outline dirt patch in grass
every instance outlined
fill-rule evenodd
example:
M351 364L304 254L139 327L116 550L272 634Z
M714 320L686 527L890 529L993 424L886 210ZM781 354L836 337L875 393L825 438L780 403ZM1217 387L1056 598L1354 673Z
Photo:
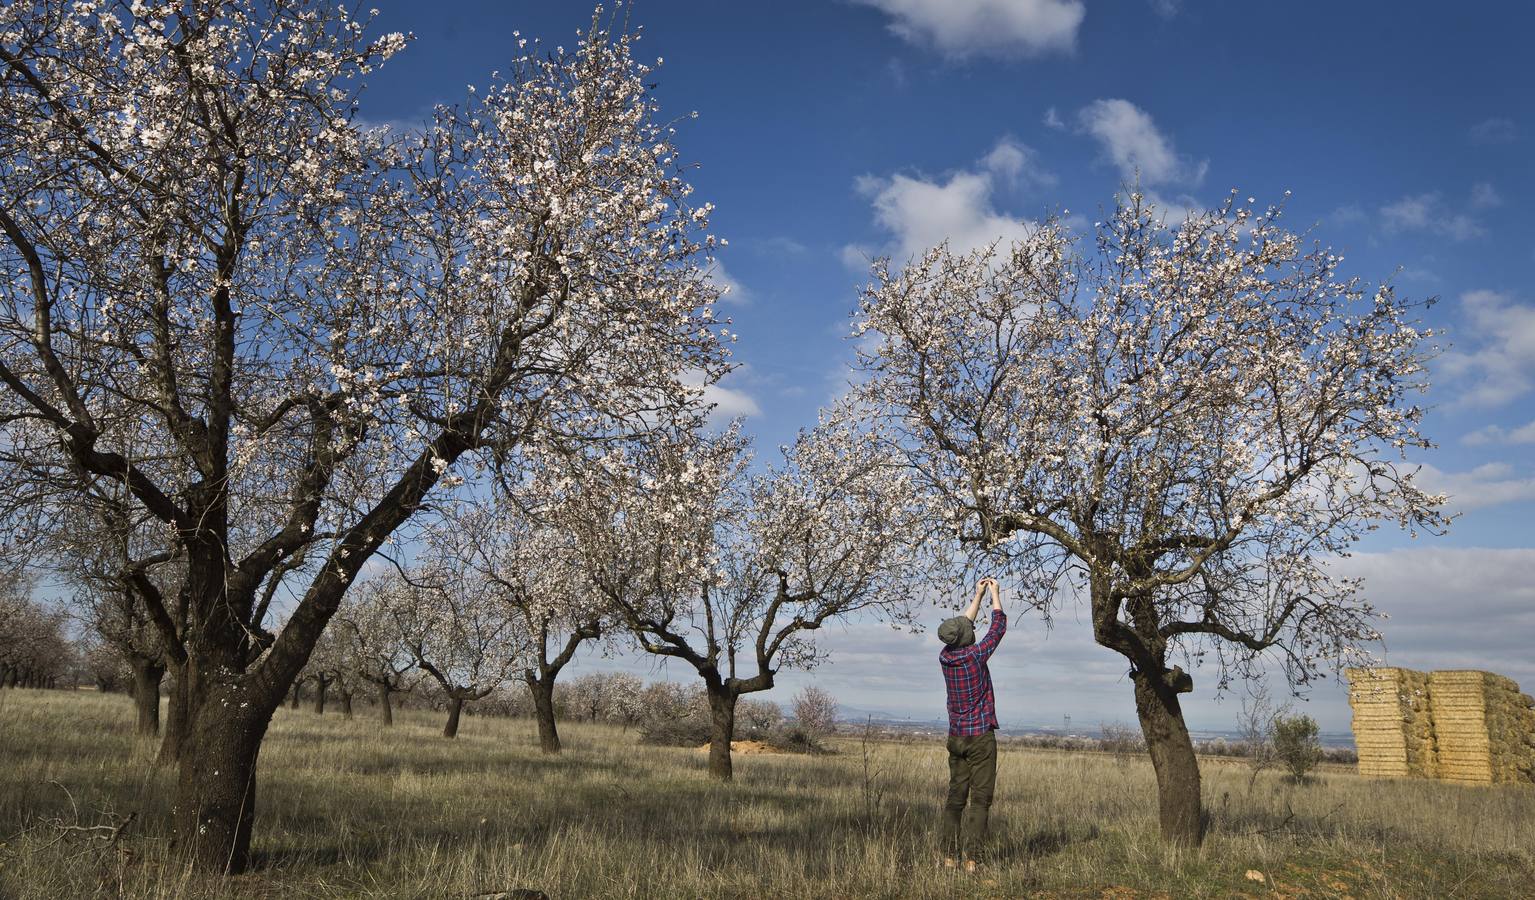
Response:
M772 746L765 742L752 740L731 741L731 752L744 755L777 754L785 752ZM700 752L709 752L712 744L705 743L696 749Z

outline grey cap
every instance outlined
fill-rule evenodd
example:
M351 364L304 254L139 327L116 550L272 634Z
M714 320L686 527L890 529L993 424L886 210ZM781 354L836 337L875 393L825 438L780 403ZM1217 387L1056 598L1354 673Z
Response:
M975 643L975 631L973 621L965 616L957 616L944 621L938 628L938 636L950 649L957 649L970 646Z

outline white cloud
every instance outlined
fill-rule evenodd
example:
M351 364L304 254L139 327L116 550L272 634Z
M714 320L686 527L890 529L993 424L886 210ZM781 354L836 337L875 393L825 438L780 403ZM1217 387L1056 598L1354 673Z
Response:
M431 119L431 114L424 114L418 119L396 118L377 120L359 115L352 118L352 125L360 131L383 131L385 140L398 140L422 135L425 131L426 125Z
M994 174L1013 180L1019 176L1028 160L1027 148L1009 140L1002 140L982 161L982 165Z
M1494 549L1433 547L1418 547L1385 553L1362 553L1336 563L1341 575L1365 578L1365 595L1389 618L1379 627L1386 637L1387 663L1422 670L1465 668L1490 670L1518 680L1526 692L1535 687L1535 659L1529 652L1529 637L1535 633L1535 584L1528 576L1535 567L1535 548Z
M1405 265L1399 270L1398 277L1401 280L1415 282L1423 284L1438 284L1444 279L1436 272L1427 268L1416 266Z
M856 189L873 203L875 223L894 238L886 250L898 261L903 261L945 241L956 252L970 251L1001 239L1005 242L1023 237L1032 227L1029 223L996 210L993 194L999 181L1012 182L1048 183L1054 177L1037 167L1034 151L1010 139L1003 139L982 161L978 169L955 172L945 180L929 180L923 177L898 174L887 177L863 176L856 181ZM865 268L865 247L851 246L843 248L843 261L853 268Z
M749 304L751 296L747 289L731 276L723 264L719 260L714 260L708 272L708 279L717 288L724 292L721 298L721 302L740 306Z
M751 242L751 245L756 252L778 257L789 255L802 255L808 252L809 248L803 243L789 236L779 235Z
M1459 303L1462 326L1458 333L1452 333L1460 346L1443 354L1439 361L1440 368L1458 388L1457 402L1473 406L1496 406L1520 397L1535 386L1535 305L1519 303L1507 294L1486 290L1475 290L1462 295Z
M1503 198L1493 185L1487 182L1479 182L1473 186L1470 198L1470 205L1476 209L1484 209L1495 208L1502 205Z
M740 389L727 387L720 383L705 385L702 372L687 372L681 379L683 383L695 387L702 386L704 403L714 405L709 417L709 424L716 426L722 425L737 417L759 415L761 411L759 405L751 395ZM747 370L743 365L725 376L725 381L738 381Z
M1055 176L1043 167L1036 152L1031 148L1009 137L1004 137L981 161L982 168L1012 187L1024 183L1030 186L1053 186L1056 182Z
M1469 446L1482 446L1504 444L1535 444L1535 421L1508 430L1495 424L1468 433L1462 437L1461 442Z
M1469 130L1469 136L1473 142L1481 144L1504 144L1512 142L1517 139L1518 131L1516 124L1510 119L1505 117L1493 117L1474 124Z
M871 263L880 253L874 248L863 244L849 243L840 248L838 255L841 262L848 269L856 272L865 273L869 271Z
M1509 463L1493 462L1462 472L1446 472L1427 464L1422 466L1417 479L1419 486L1432 493L1443 493L1449 496L1447 507L1450 512L1463 512L1500 505L1535 500L1535 476L1518 475Z
M1176 153L1171 139L1164 135L1147 112L1127 100L1112 98L1095 100L1077 113L1078 126L1098 141L1107 157L1127 180L1137 178L1145 185L1180 183L1198 184L1204 177L1208 162L1192 165Z
M1052 106L1048 108L1042 121L1045 126L1055 130L1065 130L1067 126L1064 121L1060 117L1056 107Z
M899 174L886 179L860 179L859 190L873 202L876 223L895 236L893 255L899 260L905 260L945 241L957 252L968 251L1000 239L1017 239L1026 234L1029 226L1017 219L998 213L992 203L992 181L985 173L961 172L953 175L945 182L928 181Z
M1149 4L1158 16L1169 19L1177 16L1181 9L1183 0L1148 0Z
M1450 210L1439 192L1429 192L1421 194L1406 196L1394 203L1381 207L1379 213L1383 227L1388 232L1424 231L1446 237L1456 241L1465 241L1485 234L1485 229L1472 216Z
M704 402L716 405L712 415L720 418L733 419L739 416L759 415L761 410L754 398L742 391L727 388L715 384L704 387Z
M1438 202L1438 195L1430 193L1404 198L1395 203L1382 207L1380 211L1383 223L1388 229L1401 230L1426 228L1429 224L1431 207Z
M1330 223L1336 225L1352 224L1362 222L1368 218L1363 209L1356 202L1338 206L1327 218Z
M853 0L884 12L892 18L890 30L911 43L933 47L950 58L964 58L977 55L1007 58L1039 56L1049 52L1072 52L1077 32L1085 14L1085 4L1079 0Z

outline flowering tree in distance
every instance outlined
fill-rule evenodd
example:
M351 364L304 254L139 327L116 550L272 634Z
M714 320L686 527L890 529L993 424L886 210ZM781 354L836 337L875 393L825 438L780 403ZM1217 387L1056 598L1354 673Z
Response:
M408 674L416 667L414 657L406 646L392 611L387 604L387 578L373 578L355 583L348 591L335 615L336 621L331 627L340 646L339 653L351 679L371 685L375 689L381 725L393 726L393 695L409 690Z
M559 753L561 748L555 715L554 690L559 675L584 642L601 639L604 628L604 605L584 574L570 541L540 521L540 510L559 502L559 492L548 496L537 487L548 480L533 477L514 496L503 490L490 491L485 498L457 504L431 532L426 542L432 565L450 578L483 585L488 602L501 604L500 614L509 618L528 646L520 672L532 700L543 753Z
M835 732L838 708L835 697L821 688L811 685L804 688L793 697L792 704L794 717L797 723L813 735L824 736Z
M461 458L495 454L508 466L525 443L647 428L661 410L691 407L724 367L704 265L708 206L692 209L668 133L644 84L650 70L631 57L633 37L595 25L570 52L518 56L501 79L459 108L442 109L422 131L398 138L353 125L361 76L407 43L398 33L373 39L342 7L314 0L99 3L22 0L0 8L0 331L0 441L11 454L121 482L137 507L156 520L186 568L176 598L150 597L150 613L182 671L189 720L172 815L177 847L202 871L242 872L249 862L257 756L269 722L364 562L436 491L452 486ZM262 621L275 579L296 599L280 632ZM164 611L184 604L188 626L177 632Z
M0 576L0 688L51 688L69 660L69 649L64 630L65 618L60 611L46 608L29 597L31 582L13 572L2 572Z
M502 685L521 665L530 651L529 637L511 610L501 603L495 586L483 579L465 579L452 569L427 566L390 577L385 600L397 624L402 641L409 650L419 668L437 682L448 702L448 716L442 736L456 738L464 704L483 699Z
M710 438L688 432L671 441L651 441L625 460L608 459L583 481L583 490L562 507L565 527L581 549L588 576L607 601L616 622L633 634L646 652L685 661L702 677L712 719L710 772L724 781L732 777L730 747L739 697L770 689L781 667L811 668L821 657L809 634L827 622L868 611L902 622L910 616L913 596L923 582L909 507L901 501L910 493L901 471L846 429L825 426L802 434L777 467L754 477L745 474L746 444L734 429Z
M1133 192L1098 229L1095 252L1087 252L1057 223L1047 222L1013 245L955 255L942 245L896 272L878 261L857 317L856 331L870 336L856 395L904 458L935 524L997 566L1006 566L1046 612L1061 578L1087 597L1095 640L1128 660L1141 725L1157 775L1163 837L1192 844L1203 836L1198 767L1178 701L1193 680L1174 659L1211 660L1224 681L1275 655L1297 686L1377 636L1357 583L1333 578L1325 565L1380 519L1429 530L1444 524L1434 498L1416 489L1404 450L1428 446L1409 395L1424 388L1425 334L1413 327L1412 308L1385 286L1372 291L1338 273L1341 259L1280 228L1277 209L1259 213L1235 202L1169 226Z
M161 684L170 664L160 631L151 620L145 590L162 594L169 583L174 583L176 565L171 554L142 546L143 529L127 519L129 506L110 494L92 490L55 516L48 537L32 545L34 556L49 560L71 589L71 604L77 617L109 647L115 651L132 676L132 693L136 709L136 732L150 737L160 733ZM173 758L175 738L168 735L168 758ZM102 482L99 489L121 489L116 482Z

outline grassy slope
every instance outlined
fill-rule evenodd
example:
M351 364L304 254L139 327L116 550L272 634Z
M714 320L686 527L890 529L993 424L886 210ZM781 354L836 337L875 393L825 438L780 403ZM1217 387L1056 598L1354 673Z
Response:
M1479 897L1524 896L1535 879L1535 789L1471 788L1416 781L1368 781L1339 770L1299 788L1265 772L1250 794L1242 765L1207 760L1204 781L1214 832L1200 851L1177 853L1162 847L1156 837L1152 772L1144 760L1003 748L993 826L1002 858L982 877L938 870L931 847L935 816L947 782L944 754L936 744L874 743L867 783L861 742L844 738L837 757L737 756L734 785L712 783L695 751L636 746L634 733L605 726L562 724L567 750L558 758L542 758L531 722L469 718L455 742L440 738L438 716L401 712L393 729L380 728L362 710L357 721L282 710L261 755L256 873L224 883L187 877L168 859L163 830L173 777L150 766L154 746L131 735L131 706L124 697L54 692L0 691L0 897L386 896L443 898L533 886L556 898L663 897L1234 896ZM98 849L43 822L53 819L97 825L106 813L139 813L116 848ZM1262 884L1244 878L1249 869L1266 874Z

